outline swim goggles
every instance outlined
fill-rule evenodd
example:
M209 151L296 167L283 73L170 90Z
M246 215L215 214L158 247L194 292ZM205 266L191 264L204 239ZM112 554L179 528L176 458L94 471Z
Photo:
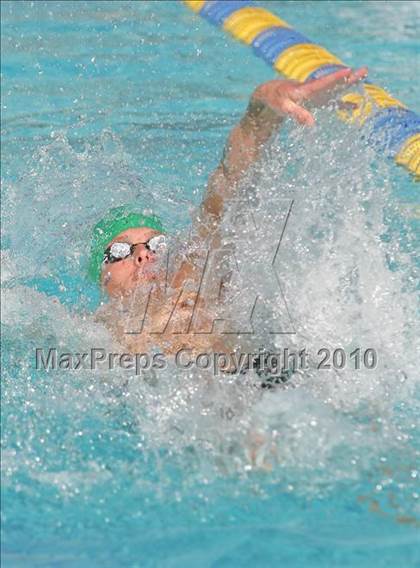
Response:
M137 245L142 244L151 252L156 253L160 251L166 247L166 237L163 235L156 235L144 242L140 242L132 244L121 242L114 242L105 250L104 254L103 263L107 264L116 262L130 257L133 253Z

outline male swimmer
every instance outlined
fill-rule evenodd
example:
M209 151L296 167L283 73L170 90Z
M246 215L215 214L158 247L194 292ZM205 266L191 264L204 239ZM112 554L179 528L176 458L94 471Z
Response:
M188 334L188 323L196 306L201 271L197 269L193 254L185 254L171 275L158 260L164 254L166 238L164 229L158 217L136 212L134 207L117 207L94 227L89 274L105 289L111 301L98 312L98 318L109 326L119 341L132 353L145 353L157 348L166 354L174 354L185 348L201 352L225 352L239 345L229 345L227 336L213 333ZM324 104L334 97L338 90L355 83L367 75L367 68L356 70L343 69L326 76L302 84L288 80L271 80L257 87L252 95L246 113L229 135L222 161L210 177L205 195L196 217L190 242L185 244L185 251L196 250L200 241L209 249L220 247L220 229L227 201L239 196L240 182L261 155L264 145L278 129L284 119L289 116L299 123L310 127L316 124L313 115L303 106L305 102ZM203 327L210 329L214 314L213 305L201 305L200 310ZM145 322L146 314L149 325L140 329L140 322Z

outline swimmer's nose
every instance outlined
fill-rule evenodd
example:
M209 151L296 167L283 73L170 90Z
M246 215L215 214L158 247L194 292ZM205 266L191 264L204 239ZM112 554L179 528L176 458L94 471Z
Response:
M134 253L133 254L134 261L137 266L140 266L146 262L151 260L152 258L152 253L143 244L139 244L135 249Z

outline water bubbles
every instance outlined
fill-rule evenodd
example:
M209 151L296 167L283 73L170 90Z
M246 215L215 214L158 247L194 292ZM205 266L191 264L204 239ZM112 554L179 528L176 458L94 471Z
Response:
M187 217L194 196L184 196L183 180L177 179L177 161L172 159L169 165L175 171L169 189L158 185L147 191L124 141L110 128L87 142L83 135L55 126L28 164L28 172L7 187L11 213L4 225L10 239L12 257L5 276L12 287L6 294L7 313L1 315L8 329L6 339L17 342L15 366L6 386L8 396L17 398L22 425L30 415L33 431L29 437L12 422L7 423L18 454L27 456L26 467L34 465L64 474L36 478L40 485L57 487L67 496L88 495L88 487L100 492L102 479L108 480L105 493L114 491L119 478L146 504L172 495L178 504L200 483L206 488L234 479L232 493L249 492L253 479L262 473L275 490L293 494L322 495L348 481L360 481L374 464L398 468L410 451L406 431L414 432L415 422L409 415L417 365L412 352L405 349L417 336L408 319L414 305L410 293L402 293L410 258L403 258L397 241L405 239L403 231L380 238L387 227L383 209L392 208L392 181L383 163L376 172L370 171L372 156L350 127L331 124L328 116L318 115L319 127L307 137L301 129L291 130L289 140L268 149L260 171L242 192L248 204L261 203L262 218L273 227L283 204L274 200L279 195L295 201L279 252L278 273L296 329L295 336L270 338L276 343L309 348L312 358L309 372L294 379L296 387L263 394L252 386L241 386L235 378L219 380L191 371L181 374L172 366L154 382L124 373L60 373L40 375L32 372L29 349L37 343L58 345L63 350L83 350L92 345L115 347L106 330L91 317L97 302L85 276L91 227L110 206L131 201L143 209L146 193L148 211L165 212L171 223L176 215ZM313 358L320 347L353 347L355 343L378 348L381 365L377 370L328 372L318 370ZM246 256L238 261L241 267L256 253L268 254L272 242L255 236ZM267 296L262 309L283 317L274 286L267 280ZM371 482L378 493L385 493L393 478L379 474ZM87 290L94 300L82 315L77 290ZM406 473L410 494L418 479L417 469ZM73 91L69 102L80 105L84 97ZM203 177L208 167L200 162L193 173ZM246 239L246 229L232 227L232 234ZM93 109L95 119L110 112L106 107ZM401 452L398 457L385 457L396 444ZM253 486L254 495L262 495L260 479ZM86 463L88 454L93 453L100 463ZM190 145L179 141L186 160ZM153 124L167 128L165 120L158 116ZM253 435L253 442L254 456L247 452ZM105 496L93 502L105 506ZM90 64L97 64L97 55L90 57ZM394 411L399 402L405 413ZM260 277L255 269L249 279ZM44 281L37 282L43 269ZM195 56L204 59L199 48ZM203 489L202 501L209 501Z

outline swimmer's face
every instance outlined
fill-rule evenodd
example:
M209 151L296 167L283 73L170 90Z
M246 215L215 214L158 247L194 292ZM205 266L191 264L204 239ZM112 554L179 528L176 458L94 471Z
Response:
M156 269L156 254L150 250L143 244L138 244L134 247L133 254L124 259L102 265L101 284L110 296L127 296L137 287L158 279L160 276ZM113 240L108 243L107 248L115 242L132 244L145 242L161 233L153 229L143 227L128 229L117 235Z

